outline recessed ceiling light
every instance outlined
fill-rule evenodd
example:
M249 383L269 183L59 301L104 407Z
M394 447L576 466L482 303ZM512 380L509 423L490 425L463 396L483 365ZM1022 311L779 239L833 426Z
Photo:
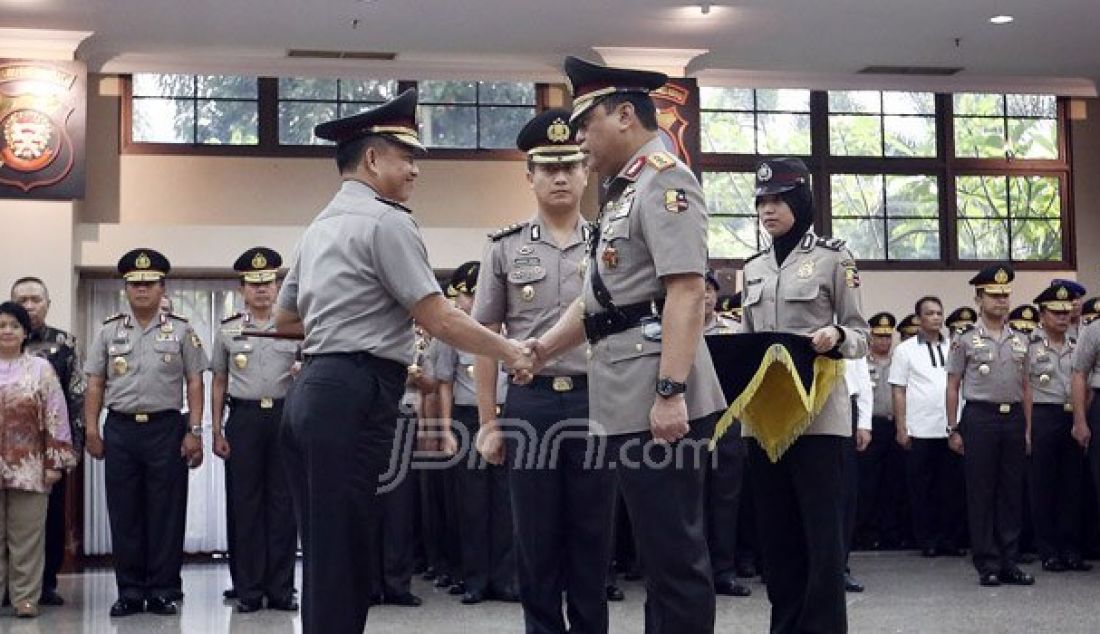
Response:
M990 18L990 22L996 25L1003 25L1012 23L1014 21L1014 17L1010 15L997 15Z

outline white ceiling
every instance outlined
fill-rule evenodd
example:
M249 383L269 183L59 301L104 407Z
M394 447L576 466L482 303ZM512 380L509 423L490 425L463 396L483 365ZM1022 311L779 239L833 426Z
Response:
M312 66L326 72L433 71L443 74L557 76L563 54L596 57L591 48L605 46L709 49L687 67L690 74L734 81L743 76L847 84L856 70L868 65L929 65L966 67L955 82L1029 82L1095 86L1100 76L1100 0L741 0L715 3L708 15L680 0L173 0L0 0L0 26L93 31L78 53L95 70L121 71L186 66L196 71L252 67L270 72L310 67L284 58L286 48L388 51L399 53L396 63L324 62ZM987 18L1000 13L1014 14L1016 21L1008 26L992 26Z

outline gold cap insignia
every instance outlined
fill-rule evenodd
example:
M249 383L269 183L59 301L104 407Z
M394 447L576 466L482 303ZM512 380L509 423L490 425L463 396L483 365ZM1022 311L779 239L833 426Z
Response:
M1008 273L1003 268L999 268L994 276L994 281L998 284L1006 284L1009 280Z
M763 182L767 182L772 178L773 174L772 170L767 163L762 163L759 167L756 173L757 180Z
M569 125L559 117L548 126L546 134L548 140L554 143L564 143L569 140L571 133Z
M1029 308L1025 308L1022 312L1023 318L1029 320L1034 319L1034 315L1033 311Z
M890 325L890 321L888 317L884 316L882 316L879 321L879 325L884 326L888 326Z
M268 262L266 258L263 253L258 251L251 260L251 264L254 269L263 269L267 267Z
M1068 290L1064 287L1059 287L1055 294L1057 299L1064 300L1068 299L1069 295Z
M151 265L151 260L147 254L142 251L136 258L134 263L136 268L141 269L148 269Z

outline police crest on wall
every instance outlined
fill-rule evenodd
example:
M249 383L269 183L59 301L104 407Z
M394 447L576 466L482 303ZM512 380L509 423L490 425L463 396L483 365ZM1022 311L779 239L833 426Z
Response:
M84 196L84 143L86 116L86 67L79 62L32 61L28 60L0 60L0 198L75 199Z

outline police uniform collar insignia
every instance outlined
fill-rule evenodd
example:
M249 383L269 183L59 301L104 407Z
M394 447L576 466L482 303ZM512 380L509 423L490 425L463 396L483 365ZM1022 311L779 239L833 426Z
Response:
M226 324L239 318L243 316L241 312L237 312L225 318L221 322L222 324Z
M817 242L817 238L812 231L806 231L808 232L804 235L800 244L800 249L804 251L811 251Z
M636 180L646 164L647 159L644 155L636 158L621 174L623 178L632 181Z
M582 220L581 223L581 233L582 241L586 243L591 239L592 232L591 227L587 222Z
M762 182L766 182L771 180L773 173L771 167L767 163L763 163L758 167L756 176L758 180Z
M541 238L541 226L535 222L530 225L530 240L537 243Z

